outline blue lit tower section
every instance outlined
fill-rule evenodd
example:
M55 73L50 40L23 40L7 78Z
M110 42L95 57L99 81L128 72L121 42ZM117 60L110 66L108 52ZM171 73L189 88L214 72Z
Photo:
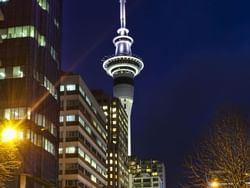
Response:
M115 51L115 55L108 58L104 60L103 66L104 70L113 78L113 93L115 97L118 97L125 108L128 116L128 155L131 156L131 122L130 124L132 105L133 105L134 85L134 79L140 72L144 66L143 61L139 58L133 55L132 52L131 47L133 43L133 38L128 35L130 31L126 27L126 11L125 6L126 0L120 0L120 20L121 24L119 29L117 30L118 36L113 39L114 44L116 49Z

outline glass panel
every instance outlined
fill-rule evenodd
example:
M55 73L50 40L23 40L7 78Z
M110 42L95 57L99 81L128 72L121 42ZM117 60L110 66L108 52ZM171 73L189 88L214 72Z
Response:
M0 68L0 79L5 79L6 75L5 72L5 68Z

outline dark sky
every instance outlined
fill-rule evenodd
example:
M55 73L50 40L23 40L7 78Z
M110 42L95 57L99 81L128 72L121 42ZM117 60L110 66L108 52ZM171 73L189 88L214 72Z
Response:
M250 0L127 0L127 23L131 35L135 40L132 51L144 59L145 68L136 79L134 103L132 115L133 154L137 155L143 158L155 158L164 161L166 165L168 186L172 188L177 188L182 177L182 169L184 158L191 152L194 145L202 133L206 132L208 126L218 109L226 103L233 103L241 106L248 113L250 109L250 8ZM112 79L102 70L102 57L114 54L113 38L119 25L119 5L118 0L64 0L63 29L63 48L62 61L64 70L76 71L82 75L84 79L91 88L101 88L112 95Z

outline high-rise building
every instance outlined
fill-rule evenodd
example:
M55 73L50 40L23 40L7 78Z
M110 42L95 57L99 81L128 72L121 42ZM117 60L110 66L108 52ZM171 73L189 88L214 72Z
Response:
M107 117L108 143L107 162L106 160L107 165L108 185L109 188L127 188L129 184L128 181L128 154L127 156L128 151L128 147L127 142L128 138L127 115L125 110L123 106L118 98L111 97L105 94L101 91L93 91L93 93L98 102L102 107L106 117Z
M107 186L106 167L107 138L106 123L106 119L104 113L84 82L79 75L71 74L65 74L61 77L60 88L60 109L60 134L59 157L59 180L60 188L98 188Z
M59 106L56 84L59 80L60 62L61 10L62 0L24 0L0 0L0 7L4 16L4 20L0 22L0 34L2 41L0 45L0 120L10 120L16 125L19 132L20 138L18 145L20 156L21 154L22 164L18 180L12 182L11 188L19 187L28 188L56 187L58 172L58 158L57 154L58 146L58 140L57 136L58 128Z
M118 98L119 98L121 102L125 109L128 116L128 155L131 156L131 122L130 124L132 105L133 105L134 85L134 79L140 72L143 69L144 65L142 60L136 56L132 54L131 47L133 43L133 38L129 36L129 31L126 27L126 15L125 6L126 0L120 0L120 18L121 24L119 29L117 30L118 36L113 39L113 42L116 48L115 55L105 59L103 65L104 70L113 78L113 95Z
M132 186L130 187L137 188L142 188L146 187L153 188L166 188L166 176L165 167L164 163L161 162L157 160L140 160L134 157L131 157L129 161L129 173L132 174Z

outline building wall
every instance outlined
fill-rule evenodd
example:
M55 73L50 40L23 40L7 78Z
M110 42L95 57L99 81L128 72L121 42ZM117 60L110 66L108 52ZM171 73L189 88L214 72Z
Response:
M0 121L12 120L18 125L18 129L23 136L19 143L19 148L23 163L21 170L21 174L27 174L25 187L42 187L43 184L52 187L57 185L58 159L57 153L58 147L58 140L57 136L58 128L59 106L56 84L59 80L60 62L61 10L62 2L58 0L51 1L47 0L27 0L23 1L17 0L0 1L0 7L4 15L4 20L0 22L0 35L2 39L0 47Z
M60 91L61 108L60 113L60 127L59 168L59 179L61 188L68 188L79 187L83 188L92 187L107 187L106 172L106 160L107 144L106 119L103 112L89 90L84 82L79 75L70 74L61 76Z
M133 188L146 187L159 187L166 188L166 176L165 167L164 163L161 162L157 160L142 160L138 159L135 157L131 157L129 160L129 174L131 174L133 183L132 186Z
M126 112L118 98L114 98L106 95L101 91L93 91L93 93L99 103L102 107L107 118L108 142L107 162L108 182L108 187L127 188L128 186L128 118Z

